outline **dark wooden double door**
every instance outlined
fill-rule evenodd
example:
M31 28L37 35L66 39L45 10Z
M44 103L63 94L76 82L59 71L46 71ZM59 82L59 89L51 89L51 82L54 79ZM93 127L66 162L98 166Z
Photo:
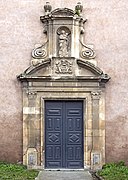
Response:
M83 168L83 160L84 156L83 147L83 102L81 101L45 101L45 168L52 169L59 169L63 168L70 169L79 169Z

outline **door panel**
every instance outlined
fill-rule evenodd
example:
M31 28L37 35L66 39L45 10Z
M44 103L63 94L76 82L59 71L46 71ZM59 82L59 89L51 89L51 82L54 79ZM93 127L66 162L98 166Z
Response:
M46 167L49 168L58 168L62 166L62 103L60 103L53 101L47 101L45 105L45 120L46 118L45 125L46 126L45 129L46 133L45 135L46 151L45 149L46 163Z
M46 151L45 158L45 167L48 168L70 168L74 169L83 167L83 105L82 101L46 101L45 106L45 153Z
M66 142L66 152L72 151L73 155L72 154L72 159L70 159L70 155L68 152L66 155L66 167L69 168L78 168L82 167L83 157L82 159L83 154L83 150L82 152L83 146L83 134L82 127L83 122L82 111L83 111L82 102L77 101L73 102L73 101L71 102L67 102L66 105L66 126L65 130Z

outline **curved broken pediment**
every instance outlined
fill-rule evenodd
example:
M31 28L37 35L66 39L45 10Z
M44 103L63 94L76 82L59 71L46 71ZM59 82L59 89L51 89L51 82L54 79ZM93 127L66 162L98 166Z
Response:
M32 55L31 66L27 69L22 74L18 76L18 79L22 81L30 81L28 80L35 81L43 81L44 79L48 81L52 79L53 80L62 80L69 79L75 81L83 80L93 82L91 81L95 81L102 82L100 81L106 82L110 79L108 75L104 74L102 70L96 66L95 67L96 62L92 63L95 57L95 52L92 45L87 45L82 42L83 38L82 37L84 33L84 23L87 21L82 18L82 12L83 6L79 3L75 6L75 10L67 8L58 8L52 11L52 7L48 1L44 7L45 15L40 17L41 20L45 27L44 32L47 36L47 40L44 44L37 47L32 51Z
M88 70L96 75L102 75L103 73L103 71L98 67L91 63L87 61L84 61L79 59L78 61L77 59L77 64L85 69L89 69Z
M41 81L39 80L45 79L50 80L46 78L48 77L52 79L74 79L72 80L84 79L88 81L102 81L106 82L110 79L108 75L104 74L102 70L93 64L96 64L95 57L95 52L92 45L85 45L82 40L84 39L82 37L84 33L84 23L87 22L83 19L82 14L83 7L81 3L77 3L74 10L67 8L58 8L52 11L52 6L48 2L44 5L45 15L40 17L43 24L44 22L45 28L44 32L46 35L48 40L44 44L37 47L32 51L32 55L31 66L24 71L24 73L20 74L18 77L19 80L23 81L27 79L35 81L36 80Z
M89 81L102 81L107 82L110 78L108 75L104 74L102 70L93 64L87 61L79 60L81 59L69 58L57 58L53 57L55 58L48 59L39 64L38 64L35 66L31 66L28 68L20 75L18 77L19 80L24 81L27 79L30 79L34 81L38 81L46 79L48 80L53 79L62 79L62 80L66 78L67 80L67 78L75 80L82 79Z
M36 79L39 79L37 78L45 75L44 71L45 73L45 70L47 74L48 73L47 68L51 63L51 61L49 58L48 60L44 60L46 61L39 63L41 64L38 64L35 66L32 65L29 67L22 73L18 76L16 77L20 80L23 81L28 77L32 77L30 78L36 77Z

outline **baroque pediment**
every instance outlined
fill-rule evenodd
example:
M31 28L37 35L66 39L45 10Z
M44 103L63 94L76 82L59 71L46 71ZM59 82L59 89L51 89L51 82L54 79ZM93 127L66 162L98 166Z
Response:
M48 59L39 64L35 66L31 66L24 71L24 73L20 74L18 77L19 80L24 81L28 80L35 81L50 80L50 79L54 80L58 79L62 80L66 78L67 79L74 79L72 80L84 79L88 81L102 81L106 82L111 78L106 74L104 74L102 70L93 64L87 61L84 61L80 59L70 58L58 58L54 57L50 59Z
M84 23L87 21L82 18L82 11L83 7L80 2L75 6L75 10L67 8L58 8L52 11L52 7L48 2L44 7L45 12L44 16L39 17L44 25L44 32L46 36L46 42L43 43L43 45L35 46L32 52L32 56L31 63L30 67L25 70L24 73L20 74L18 77L19 80L24 81L27 79L27 81L31 80L32 81L39 81L52 79L54 80L59 79L63 80L64 79L74 79L72 80L84 79L88 81L102 81L106 82L109 80L109 76L103 73L103 71L95 65L96 63L95 56L96 58L95 52L92 45L88 45L83 42L84 28Z

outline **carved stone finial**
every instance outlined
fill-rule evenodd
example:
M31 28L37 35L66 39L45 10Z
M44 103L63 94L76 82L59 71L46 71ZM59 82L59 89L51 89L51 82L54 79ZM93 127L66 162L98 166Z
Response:
M75 7L75 11L78 16L82 16L81 15L83 9L83 7L81 3L82 2L78 2L76 6Z
M45 13L46 15L50 13L52 9L52 7L49 2L46 2L46 6L45 4L44 7Z

